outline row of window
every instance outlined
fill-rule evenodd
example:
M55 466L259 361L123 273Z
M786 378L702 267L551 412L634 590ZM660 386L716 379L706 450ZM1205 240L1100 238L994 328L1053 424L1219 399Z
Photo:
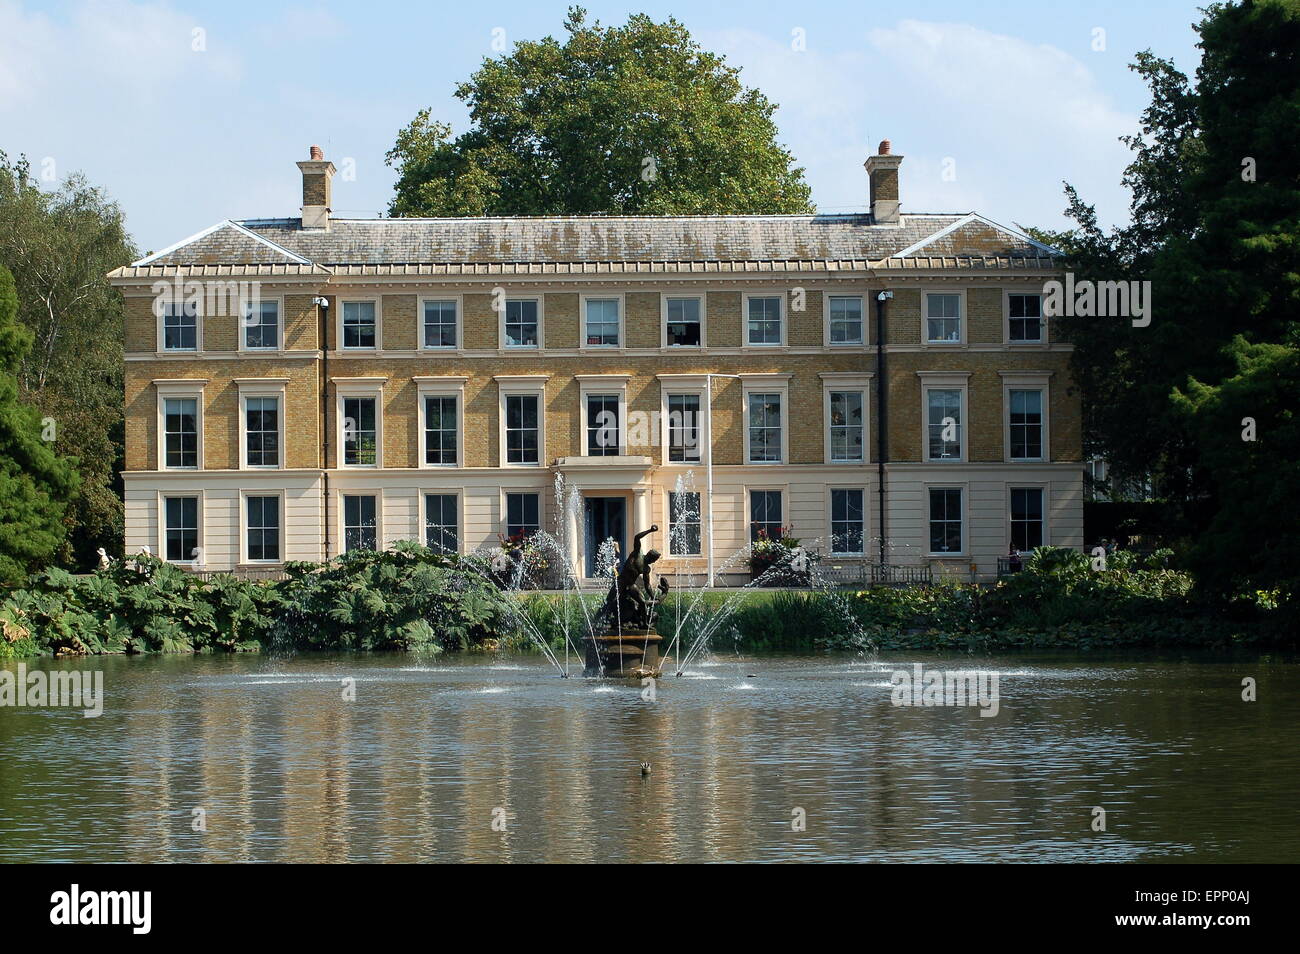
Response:
M282 562L281 496L248 495L244 497L246 559L251 562ZM866 553L866 490L858 488L831 488L829 550L833 555L860 556ZM963 487L932 487L928 489L928 529L930 554L962 554L965 546ZM168 561L189 562L199 554L199 498L195 496L169 496L165 498L165 556ZM676 491L668 493L670 556L699 556L702 550L700 493ZM1040 487L1010 489L1011 546L1027 551L1044 543L1044 490ZM372 494L344 494L341 503L344 551L378 548L378 497ZM425 544L437 552L456 553L461 545L457 494L425 493ZM783 491L777 490L750 490L749 495L750 540L779 539L785 531ZM541 530L541 495L535 492L506 493L506 536L525 539Z
M581 348L619 348L625 346L623 297L582 296ZM744 295L744 342L749 347L781 346L786 343L787 319L784 295ZM931 292L924 295L924 340L932 345L965 343L964 293L956 292ZM701 347L704 343L704 297L684 295L663 297L663 342L668 347ZM502 302L500 331L502 348L535 350L543 345L541 298L513 298ZM338 334L342 350L374 351L380 346L380 320L378 300L341 301ZM463 348L459 299L421 300L421 347L430 350ZM279 299L267 299L246 305L241 325L241 349L251 351L280 349L282 319ZM849 295L827 295L826 340L831 345L861 345L865 344L864 297ZM1044 331L1040 293L1015 293L1007 296L1007 336L1010 343L1042 343ZM197 351L199 346L197 304L164 305L161 337L163 351Z
M787 394L780 390L745 392L747 463L781 463L787 461ZM926 460L935 461L965 460L965 387L926 386L925 393ZM828 460L837 463L864 462L866 443L866 390L858 388L826 391ZM1011 387L1006 390L1008 457L1013 461L1045 460L1046 393L1042 387ZM505 463L538 466L542 461L541 393L506 393L503 398ZM342 465L372 468L379 465L379 397L343 396L340 402ZM248 467L282 467L280 396L244 397L244 465ZM423 464L430 466L457 466L462 426L459 396L423 395ZM584 393L585 429L584 453L588 456L615 456L626 451L625 397L619 392ZM165 468L197 468L199 464L198 397L163 397L164 463ZM701 393L671 393L666 396L667 461L701 462Z

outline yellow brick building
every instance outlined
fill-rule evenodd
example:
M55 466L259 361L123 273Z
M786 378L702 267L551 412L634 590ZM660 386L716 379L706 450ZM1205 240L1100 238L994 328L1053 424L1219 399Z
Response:
M561 530L575 565L591 573L598 543L611 535L625 547L634 531L655 522L675 533L658 541L668 571L701 572L711 563L721 582L734 582L748 567L731 559L757 532L792 533L839 567L857 563L934 564L943 572L989 577L1011 547L1082 545L1080 397L1069 376L1069 350L1041 315L1041 286L1060 272L1058 253L979 215L901 213L895 156L885 144L867 163L873 211L859 215L397 219L349 220L330 214L333 166L316 151L302 163L302 218L225 222L109 275L126 300L126 543L202 569L274 567L287 560L320 560L348 548L415 539L468 554L515 533ZM559 506L554 491L557 474L578 497L573 507Z

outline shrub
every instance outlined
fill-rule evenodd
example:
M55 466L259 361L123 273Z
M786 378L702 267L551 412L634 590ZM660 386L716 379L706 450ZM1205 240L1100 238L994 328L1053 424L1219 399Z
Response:
M0 604L0 619L7 620L7 632L22 629L38 652L56 653L231 652L273 647L286 649L459 650L489 638L500 626L504 598L488 579L487 569L468 560L437 554L418 544L401 542L389 551L354 551L323 564L288 563L288 579L276 582L240 580L224 573L208 581L147 555L115 562L93 574L78 578L58 569L36 574Z

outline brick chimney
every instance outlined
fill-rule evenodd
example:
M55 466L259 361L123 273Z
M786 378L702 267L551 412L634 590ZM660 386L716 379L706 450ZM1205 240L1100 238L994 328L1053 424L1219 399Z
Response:
M332 162L326 161L320 146L312 145L310 149L310 160L296 163L302 174L302 228L328 230L330 226L330 214L332 202L332 193L331 182L336 169Z
M885 225L896 225L900 222L899 211L899 182L898 171L904 156L891 154L891 141L884 140L879 143L878 154L869 157L864 164L869 176L870 186L871 210L874 224Z

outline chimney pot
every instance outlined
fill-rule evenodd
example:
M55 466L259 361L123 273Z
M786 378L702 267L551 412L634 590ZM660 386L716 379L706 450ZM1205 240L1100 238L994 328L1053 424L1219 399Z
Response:
M869 156L864 165L869 175L872 217L874 223L878 225L897 225L900 221L899 168L904 157L892 154L892 146L889 139L880 141L877 154Z
M312 145L310 148L310 159L318 161L324 159L324 155L322 149L317 145Z

